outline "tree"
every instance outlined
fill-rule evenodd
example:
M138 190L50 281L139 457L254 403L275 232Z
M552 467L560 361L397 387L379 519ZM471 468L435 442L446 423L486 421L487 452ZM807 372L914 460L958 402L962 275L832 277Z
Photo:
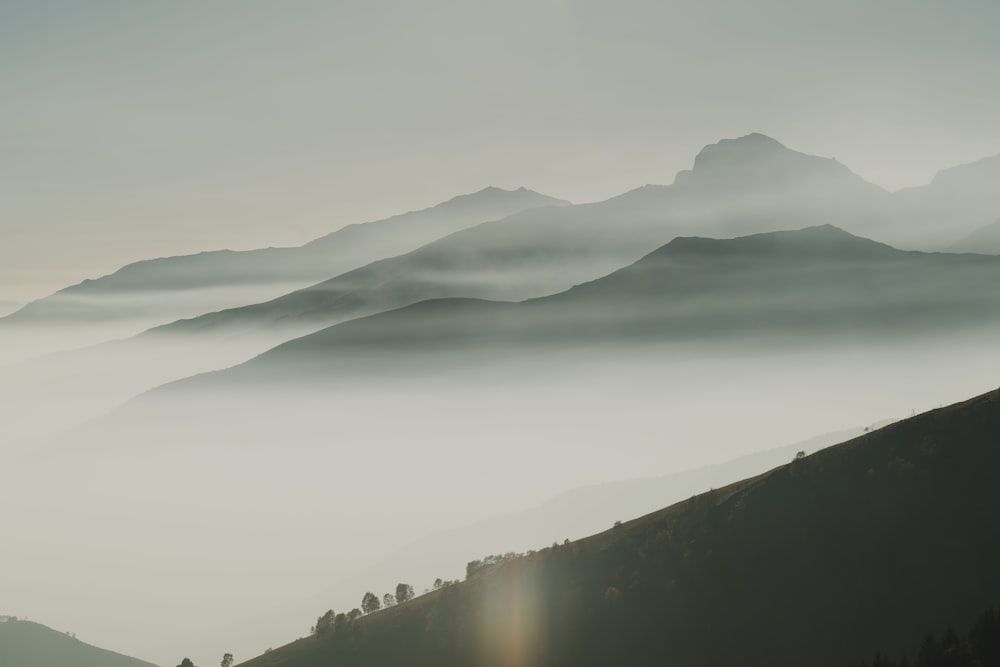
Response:
M402 583L398 583L396 589L395 599L398 604L402 604L414 597L414 592L413 588L410 584Z
M221 667L232 667L234 660L232 653L225 653L222 659L221 663Z
M348 622L353 622L359 618L363 615L361 610L357 608L353 608L347 615Z
M434 582L433 583L433 589L436 590L440 588L444 585L444 583L441 578L436 578Z
M320 635L324 635L333 629L334 620L336 615L333 610L329 610L318 618L315 627L315 634Z
M195 667L195 666L189 658L184 658L178 667Z
M362 609L365 614L369 614L379 610L382 607L378 597L374 594L368 591L364 596L362 602Z
M390 593L385 593L383 597L383 602L382 602L384 609L395 605L397 599Z

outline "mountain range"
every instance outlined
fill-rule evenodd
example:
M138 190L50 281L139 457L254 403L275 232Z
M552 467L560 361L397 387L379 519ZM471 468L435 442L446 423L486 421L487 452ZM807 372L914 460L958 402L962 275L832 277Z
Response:
M813 346L844 340L901 335L933 337L943 331L1000 326L1000 297L994 287L1000 280L1000 258L994 256L903 251L826 226L729 239L677 238L622 270L551 296L514 303L467 299L436 299L340 324L279 346L238 367L192 379L191 383L247 382L256 376L268 383L283 374L339 373L352 368L375 368L396 365L403 359L422 359L430 365L440 363L441 357L427 357L432 351L456 357L465 349L481 355L499 350L581 345L626 345L709 341Z
M79 283L28 304L0 320L0 328L7 330L22 328L98 325L106 332L100 340L117 337L180 318L265 299L333 276L376 260L401 254L455 231L532 207L559 206L569 203L522 188L510 191L489 187L478 192L457 197L427 209L402 214L379 221L350 225L299 247L262 249L246 251L218 250L191 255L147 260L127 265L109 275Z

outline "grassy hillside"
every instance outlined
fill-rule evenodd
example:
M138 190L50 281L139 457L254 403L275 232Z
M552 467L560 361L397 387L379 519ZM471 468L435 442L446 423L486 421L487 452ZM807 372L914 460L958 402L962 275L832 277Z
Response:
M995 476L1000 460L1000 390L962 403L922 414L743 481L710 492L579 541L551 547L474 574L470 579L342 626L325 636L306 638L245 663L249 667L312 667L322 665L643 665L847 665L869 660L877 651L895 656L910 649L926 631L967 626L1000 598L1000 510L996 501Z
M4 667L155 667L150 663L89 645L70 636L33 622L8 620L0 623L0 664Z

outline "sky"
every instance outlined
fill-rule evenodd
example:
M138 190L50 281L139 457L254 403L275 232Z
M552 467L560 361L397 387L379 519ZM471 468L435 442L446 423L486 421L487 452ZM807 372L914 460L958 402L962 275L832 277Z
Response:
M4 0L0 9L0 301L23 301L143 258L214 249L299 244L345 225L428 206L487 185L530 188L577 202L600 200L647 183L670 183L705 144L755 131L769 134L796 150L836 158L866 178L889 189L927 183L938 169L1000 153L1000 89L994 82L1000 67L1000 5L991 1L851 0L835 3L768 0L753 3L683 0L453 2L262 0L139 2L132 0Z

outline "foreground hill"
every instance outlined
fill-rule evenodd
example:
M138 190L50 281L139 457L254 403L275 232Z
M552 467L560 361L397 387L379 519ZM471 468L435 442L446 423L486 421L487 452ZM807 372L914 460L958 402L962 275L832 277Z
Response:
M1000 462L1000 390L971 400L916 416L735 484L706 493L593 536L482 569L465 581L335 628L326 636L305 638L243 664L249 667L310 667L324 665L600 665L621 664L842 666L868 661L878 650L893 656L911 650L927 630L968 626L1000 597L1000 508L994 499L995 472Z
M89 645L65 634L33 622L17 620L0 621L0 665L7 667L156 667L150 663Z

